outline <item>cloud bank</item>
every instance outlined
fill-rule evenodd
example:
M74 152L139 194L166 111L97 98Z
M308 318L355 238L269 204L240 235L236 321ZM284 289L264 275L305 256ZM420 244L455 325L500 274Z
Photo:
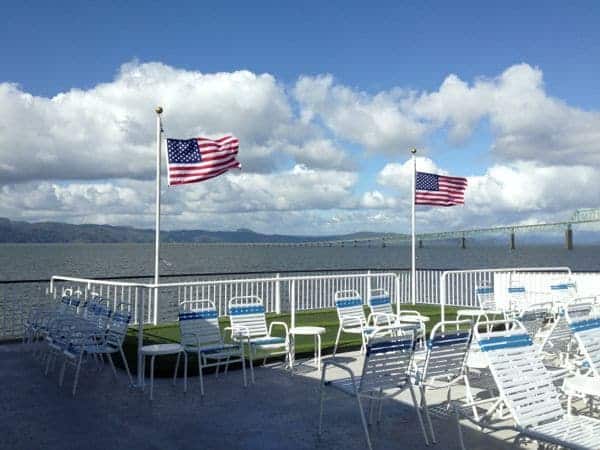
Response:
M241 140L240 158L244 170L184 189L164 189L164 227L231 229L246 227L269 232L316 234L364 230L407 231L409 207L411 165L406 159L406 149L414 145L426 150L426 157L419 159L419 170L447 173L430 138L440 134L450 148L466 146L484 123L489 127L491 145L484 150L492 163L483 173L461 173L469 178L465 207L445 209L418 209L423 230L457 228L564 219L577 207L595 206L600 190L595 182L600 174L600 112L582 110L548 94L541 69L525 64L514 65L494 77L483 77L470 81L450 73L436 91L420 92L400 86L381 92L368 92L338 83L332 75L302 76L290 87L280 83L273 75L248 72L208 73L180 69L163 64L131 62L122 66L113 80L87 90L73 89L50 98L31 95L15 83L0 82L0 216L28 220L55 220L151 226L153 210L154 142L154 105L165 105L164 127L170 137L235 133Z

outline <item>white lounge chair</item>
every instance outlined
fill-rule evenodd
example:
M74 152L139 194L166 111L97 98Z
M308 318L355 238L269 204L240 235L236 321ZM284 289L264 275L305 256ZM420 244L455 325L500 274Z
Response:
M502 320L485 324L485 332L475 329L475 338L488 363L502 400L509 410L515 425L510 427L519 433L518 437L524 436L542 442L574 449L594 449L600 447L600 420L583 416L573 416L566 413L561 405L559 393L550 374L542 362L531 339L526 330L518 321L511 322L505 331L487 331L499 325L505 325ZM462 448L465 448L460 421L458 421L459 440ZM481 420L476 424L493 429L500 429L508 427L494 427ZM455 406L455 410L458 420L461 409Z
M319 437L322 433L324 406L327 388L333 388L357 399L361 420L367 443L368 449L372 448L367 422L362 402L365 398L369 400L369 423L371 423L374 415L377 415L377 422L381 420L382 408L382 400L387 399L392 399L406 389L410 390L417 417L427 446L429 442L409 372L412 362L415 346L414 335L411 331L408 335L392 336L381 336L375 333L366 345L366 351L361 375L357 377L350 368L332 359L325 361L323 365L320 388ZM326 379L328 369L334 367L340 369L349 374L346 378L331 380Z
M247 384L244 354L242 341L234 344L224 344L221 334L218 319L218 312L213 302L205 299L180 302L179 322L181 337L181 341L185 352L197 354L201 395L204 395L203 369L209 367L216 367L216 376L218 376L220 366L224 365L226 374L230 362L240 362L242 366L244 388Z
M289 365L290 352L289 337L289 329L285 322L274 321L267 327L265 309L262 300L257 296L231 297L229 304L229 316L231 324L229 328L231 330L232 338L235 342L241 342L248 345L252 383L254 381L253 358L257 349L268 351L272 354L285 354L286 361ZM273 335L273 328L276 326L283 328L284 333L283 337ZM278 349L284 349L279 352L271 352ZM263 362L266 362L266 355Z

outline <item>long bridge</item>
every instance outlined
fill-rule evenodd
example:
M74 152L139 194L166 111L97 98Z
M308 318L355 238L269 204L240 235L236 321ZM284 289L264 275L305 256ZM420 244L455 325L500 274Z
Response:
M573 250L573 226L580 224L600 223L600 208L577 209L569 220L558 222L517 225L508 225L493 227L460 230L454 231L425 233L417 234L416 237L419 247L423 246L424 241L459 239L461 248L466 248L466 238L507 234L509 239L509 247L514 250L516 246L516 233L558 231L564 230L566 249ZM210 243L206 245L227 246L236 246L277 247L281 246L290 247L324 247L365 246L383 246L406 242L411 240L411 234L383 234L378 236L350 239L320 239L316 238L300 242L272 242L250 243Z

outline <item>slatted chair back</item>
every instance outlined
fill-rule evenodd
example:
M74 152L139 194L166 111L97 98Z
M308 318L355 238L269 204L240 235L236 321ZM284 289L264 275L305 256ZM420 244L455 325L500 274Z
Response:
M600 317L591 306L589 311L576 305L568 308L566 315L570 328L578 343L581 351L595 376L600 376Z
M129 305L125 303L117 305L116 310L112 312L108 321L108 326L106 336L106 343L115 347L121 347L124 341L129 326L131 321L131 315L127 310Z
M504 328L505 321L481 322L475 331L475 338L487 360L500 394L517 424L522 427L534 426L542 423L560 419L564 417L565 413L561 405L559 394L548 371L537 354L532 340L523 326L517 321L512 322L508 330L487 332L488 329L493 329L494 325L503 325L496 328Z
M218 344L222 342L218 318L218 312L213 302L207 299L201 299L181 302L179 306L179 322L182 344L187 347L194 347L212 344Z
M441 380L449 381L455 379L464 375L465 365L472 339L472 323L469 319L459 321L447 321L438 323L431 331L430 339L427 343L427 350L425 362L421 374L421 381L426 383L430 381Z
M108 301L101 297L94 297L88 304L86 310L86 318L100 330L104 330L107 328L112 312L108 305Z
M497 306L496 299L493 287L490 284L486 283L476 287L476 296L479 306L483 310L487 310L492 311L497 310Z
M78 297L74 296L71 289L66 289L63 293L61 297L61 301L59 307L59 313L64 313L76 315L80 304L80 300Z
M526 290L524 286L520 284L515 284L508 287L509 310L514 311L522 311L528 307L528 299Z
M355 290L344 290L335 292L334 297L338 318L344 326L358 326L366 321L363 305L363 301L359 293Z
M229 304L229 315L232 329L239 328L244 330L248 333L247 337L258 337L267 336L268 332L264 305L262 300L257 296L243 296L231 298Z
M551 294L553 302L561 304L562 303L568 303L573 297L573 288L574 284L566 281L555 283L550 286Z
M389 389L396 389L403 386L409 379L409 372L414 354L415 346L415 341L413 332L397 337L392 337L388 336L382 337L375 335L369 342L366 347L366 353L359 388L359 392L370 392Z
M372 313L389 314L395 314L393 309L392 304L391 298L388 292L384 289L373 289L370 294L368 302L370 309Z
M531 338L534 339L540 331L545 325L550 316L550 309L548 305L540 304L533 305L522 311L519 316L519 320L524 327Z

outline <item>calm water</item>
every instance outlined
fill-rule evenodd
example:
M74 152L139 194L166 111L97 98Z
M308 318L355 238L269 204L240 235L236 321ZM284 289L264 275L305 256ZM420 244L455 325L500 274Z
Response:
M324 248L278 247L249 247L235 246L221 247L190 244L167 244L162 247L161 256L164 260L161 264L161 274L217 272L229 272L325 269L338 269L361 268L367 269L408 267L410 263L410 250L409 246ZM1 244L0 249L0 280L48 278L52 275L63 275L87 277L129 275L147 275L153 273L153 246L146 244ZM543 246L525 245L512 251L500 246L473 245L464 250L454 246L430 245L418 250L418 268L485 268L498 267L569 266L574 270L600 271L600 245L581 246L569 251L557 244Z

